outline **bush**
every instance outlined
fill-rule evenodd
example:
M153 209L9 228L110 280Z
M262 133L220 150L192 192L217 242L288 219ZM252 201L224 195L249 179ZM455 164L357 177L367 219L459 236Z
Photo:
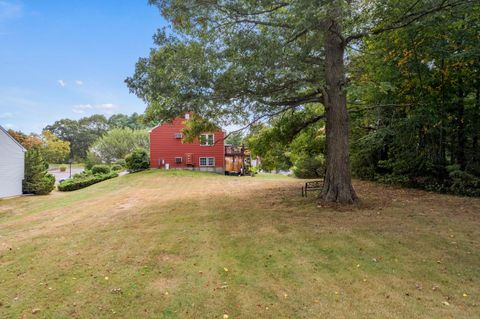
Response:
M26 193L40 195L45 195L50 193L54 188L55 181L55 177L47 172L48 165L43 159L38 148L34 147L26 152L25 157L25 174L23 184L23 192Z
M127 155L125 159L127 168L130 172L135 172L147 169L150 167L149 156L146 150L142 149L138 149L131 153L132 154Z
M106 174L88 175L78 178L69 179L64 181L58 185L58 191L72 191L84 188L103 181L119 176L116 172L112 172Z
M86 177L91 176L93 175L91 171L92 170L84 170L83 172L77 173L73 175L73 179L78 179Z
M110 167L106 165L94 165L91 170L93 175L102 174L106 174L110 173Z
M111 167L111 170L114 171L120 171L124 170L124 167L121 165L117 164L113 164Z
M114 163L117 165L119 165L125 168L126 167L126 163L125 159L119 159Z
M62 172L65 172L67 169L68 168L67 165L62 164L62 165L59 166L59 170Z
M480 196L480 178L461 170L458 165L452 165L447 167L449 175L452 180L452 184L449 189L450 192L456 195L475 196Z
M298 159L292 169L295 176L299 178L316 178L324 176L324 162L322 159L315 157L304 157L299 159Z
M52 174L46 173L36 184L34 194L39 195L46 195L50 193L54 188L55 182L55 178Z

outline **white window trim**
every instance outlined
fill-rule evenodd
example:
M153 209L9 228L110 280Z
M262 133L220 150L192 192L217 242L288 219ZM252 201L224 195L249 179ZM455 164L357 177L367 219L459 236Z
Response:
M175 162L176 164L180 164L183 163L183 158L180 156L176 156L175 158ZM177 159L180 159L180 162L177 162Z
M214 167L215 165L215 157L199 157L199 166L206 167ZM206 165L202 165L202 163L201 165L202 159L206 159L205 160ZM213 160L212 161L212 163L213 164L209 165L209 159Z
M203 133L205 134L200 134L199 141L199 145L202 146L214 146L215 144L215 135L212 133ZM205 140L208 142L208 136L212 135L210 136L212 136L212 144L203 144L200 142L200 138L203 136L206 136Z

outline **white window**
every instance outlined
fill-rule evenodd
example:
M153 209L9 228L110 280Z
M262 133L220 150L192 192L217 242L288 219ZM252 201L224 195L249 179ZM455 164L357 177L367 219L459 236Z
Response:
M186 113L184 118L188 120L190 118L190 114L188 113Z
M213 166L215 165L215 161L214 157L200 157L199 159L200 163L200 166Z
M178 163L182 163L182 157L175 157L175 163L180 164Z
M213 146L214 144L214 134L201 134L199 138L199 141L200 145L205 146Z

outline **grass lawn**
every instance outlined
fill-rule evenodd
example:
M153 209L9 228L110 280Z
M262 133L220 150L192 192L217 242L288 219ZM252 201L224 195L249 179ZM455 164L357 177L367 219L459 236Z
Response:
M301 180L285 177L233 177L178 171L163 172L155 170L120 177L71 193L55 192L45 197L26 197L0 201L0 318L224 318L224 314L231 318L480 318L480 200L427 193L422 191L391 188L365 182L356 182L355 186L363 201L361 205L349 210L333 207L318 207L313 196L306 198L300 196Z

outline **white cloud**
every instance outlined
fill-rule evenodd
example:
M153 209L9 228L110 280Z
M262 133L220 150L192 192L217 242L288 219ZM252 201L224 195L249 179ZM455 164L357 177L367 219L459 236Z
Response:
M19 4L12 3L9 1L0 0L0 21L8 20L12 19L19 18L23 15L23 9L21 5Z
M74 113L79 114L84 114L88 111L97 112L105 114L113 114L115 109L119 108L118 107L117 105L109 103L104 103L106 104L85 104L75 105L72 110Z
M107 104L100 104L96 106L97 109L110 110L117 108L117 106L113 104L109 103Z
M75 105L72 110L74 113L79 114L84 114L86 111L94 108L91 104L82 104L80 105Z
M10 123L7 123L2 126L6 129L15 129L16 127L15 125Z
M58 80L57 82L61 87L65 87L66 84L64 80Z
M75 84L79 86L83 85L83 81L79 80L77 80L76 79Z
M13 118L13 113L9 112L5 112L7 113L0 113L0 119L8 119Z

